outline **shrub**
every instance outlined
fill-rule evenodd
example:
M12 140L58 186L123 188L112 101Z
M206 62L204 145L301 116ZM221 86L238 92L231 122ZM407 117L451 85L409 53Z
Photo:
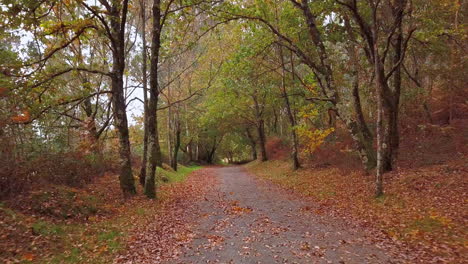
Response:
M65 185L73 187L81 187L114 167L112 162L106 159L101 155L92 153L90 154L82 154L78 152L65 152L61 153L42 153L39 155L33 155L27 158L19 159L12 158L12 155L1 155L5 158L0 161L1 172L0 170L0 199L7 198L13 195L26 192L31 190L35 187L46 184L52 184Z

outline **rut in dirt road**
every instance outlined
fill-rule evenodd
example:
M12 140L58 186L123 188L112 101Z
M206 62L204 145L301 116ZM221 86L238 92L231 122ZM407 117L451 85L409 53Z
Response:
M166 263L330 263L392 263L396 262L382 245L373 244L370 240L363 235L363 231L358 228L349 226L341 221L331 217L319 216L303 208L308 208L307 203L269 183L258 180L247 173L240 167L214 168L218 184L197 204L200 209L198 219L193 226L194 238L189 244L185 245L179 257Z

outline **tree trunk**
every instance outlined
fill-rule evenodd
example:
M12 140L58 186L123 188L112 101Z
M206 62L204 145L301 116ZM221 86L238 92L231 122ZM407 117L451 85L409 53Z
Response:
M377 162L376 159L376 153L374 149L373 143L374 143L372 134L369 129L365 120L362 108L359 92L359 80L358 61L356 51L353 46L352 57L352 66L353 68L352 72L353 76L352 93L352 105L354 112L356 116L354 121L351 121L348 125L348 129L350 129L351 134L358 146L358 150L363 164L367 172L375 168Z
M376 179L376 183L375 196L378 197L383 195L383 175L384 171L383 156L384 149L383 148L383 119L383 104L380 92L378 96L377 117L376 131L377 137L377 158Z
M120 171L119 178L121 188L125 197L133 195L136 193L132 171L130 146L128 124L126 113L126 104L124 94L124 87L123 76L125 68L125 23L123 23L121 28L121 22L126 20L128 1L124 1L124 3L115 3L112 9L114 17L111 21L110 25L111 29L113 45L112 53L113 59L113 63L111 75L111 88L112 92L111 99L113 108L114 120L114 124L118 132L119 144L119 161ZM122 10L116 6L122 5ZM120 11L122 11L122 16L120 19Z
M169 161L167 162L170 164L172 164L173 152L173 147L172 145L173 141L172 136L172 132L171 115L172 115L171 111L171 107L168 108L166 127L167 129L167 139L166 137L167 143L167 156ZM170 102L167 103L170 104Z
M262 162L268 160L266 149L266 139L264 125L264 121L262 117L263 110L262 110L257 98L256 94L252 94L254 95L251 95L254 103L254 109L255 113L256 125L259 143L260 151L260 157L259 157Z
M387 149L391 146L387 145L389 139L386 135L385 130L388 129L388 121L385 125L384 119L387 114L388 104L389 99L386 94L388 91L385 86L386 84L385 80L384 67L378 54L378 48L375 44L374 49L374 66L375 80L377 91L377 122L376 126L377 142L377 156L376 179L376 189L375 193L376 197L383 195L383 175L385 172L385 157Z
M139 181L142 186L144 186L145 182L146 173L148 156L148 120L147 122L148 115L148 111L147 80L147 56L146 51L147 47L146 38L146 4L145 6L146 0L141 0L140 3L141 8L142 30L142 46L143 44L142 51L142 80L143 84L144 118L143 131L144 129L143 146L143 150L142 161L139 176Z
M214 155L216 151L218 143L217 141L217 137L214 137L214 140L213 145L209 151L208 151L207 155L206 160L208 164L212 164L214 159ZM220 142L222 140L221 138Z
M176 171L177 171L178 161L178 154L181 142L181 130L179 120L177 120L178 123L176 124L175 133L175 139L173 151L173 156L171 160L171 167Z
M274 117L273 122L273 132L276 136L278 133L278 116L277 112L276 107L273 106L273 113Z
M368 172L376 167L376 152L373 146L373 142L372 138L367 138L360 128L360 127L357 121L350 118L343 118L339 117L345 122L347 129L356 145L357 150L360 158L365 170Z
M345 28L351 41L347 47L350 56L350 60L352 83L351 103L353 112L353 115L349 115L344 118L347 127L357 146L361 161L366 171L368 172L376 167L376 153L373 144L373 136L367 125L362 108L359 90L360 86L359 79L359 57L356 37L349 20L347 16L344 16L344 22Z
M397 157L398 153L399 143L399 137L398 120L399 106L401 90L401 65L396 68L396 69L392 77L392 107L391 111L389 114L388 127L387 131L388 135L384 136L389 139L389 146L386 153L384 155L384 171L391 171L393 168L393 163ZM403 43L402 29L401 20L397 28L395 44L393 45L394 55L392 61L393 66L401 60L402 54L402 41ZM402 8L396 10L394 14L395 17L402 16L403 10Z
M377 127L376 131L377 135L377 156L376 179L376 192L375 194L377 197L383 195L383 176L387 169L385 169L388 156L388 149L391 148L389 133L391 123L390 121L393 115L392 100L390 93L389 95L390 90L385 78L384 66L378 53L378 47L374 46L374 72L376 77L375 80L377 91Z
M283 58L282 46L279 47L279 52L282 68L281 92L284 99L287 112L291 128L291 137L292 141L293 149L291 156L293 163L293 170L297 170L301 167L298 156L299 148L299 144L297 135L296 130L296 119L292 111L290 103L288 94L286 88L286 82L284 56ZM294 77L294 68L292 71Z
M159 142L157 116L157 107L159 95L158 74L158 67L161 38L161 17L160 0L154 0L153 3L152 13L153 17L152 40L151 51L150 88L150 97L148 109L148 143L149 153L147 174L145 180L144 192L147 197L152 198L156 198L156 185L155 187L156 167L162 165L161 156L161 152Z
M349 113L349 108L344 107L344 103L337 92L334 82L333 73L332 69L329 63L328 55L315 22L315 17L310 9L309 1L305 0L301 2L301 9L306 19L309 30L309 34L313 42L318 49L320 61L320 65L318 66L314 64L312 59L301 53L299 57L305 59L305 63L316 72L319 71L324 78L324 85L321 92L328 98L330 98L332 103L335 107L338 115L344 122L348 130L356 144L359 155L366 171L368 171L376 167L376 158L375 151L373 148L373 141L369 134L365 132L362 125L352 117ZM355 104L354 108L359 106L359 110L362 114L362 109L359 105Z
M125 197L127 197L136 193L133 176L132 174L130 146L128 124L126 113L126 105L123 90L123 79L118 76L112 77L112 102L114 111L114 124L118 132L119 144L119 156L120 176L119 174L120 185ZM114 67L118 66L115 62Z
M100 155L101 152L98 143L99 137L94 119L92 106L90 97L83 102L83 108L85 112L86 116L85 125L88 132L87 138L88 138L90 145L90 149L95 153Z
M199 139L197 135L197 139L195 151L195 159L196 161L200 161L200 152Z
M171 86L172 85L168 84L166 89L167 91L167 103L169 107L168 106L167 113L167 120L166 124L167 128L167 156L169 161L168 162L171 166L172 167L173 162L172 157L173 159L173 140L172 136L173 128L173 124L172 109L170 100L171 98ZM171 77L171 60L169 60L167 69L168 73L168 78L170 81Z
M266 149L266 140L264 128L264 123L263 119L260 119L257 124L257 129L259 142L260 152L260 159L262 162L268 160Z
M386 118L385 120L386 125L384 131L384 142L388 147L385 148L385 152L383 154L383 168L384 172L393 171L393 166L394 160L398 146L399 137L398 132L398 111L394 110L394 104L391 109L388 109L388 113L384 113Z
M256 142L249 128L246 128L246 132L248 139L249 139L252 150L252 158L253 160L257 160L257 155Z
M187 145L186 148L186 152L188 156L189 160L189 162L192 162L193 160L193 138L191 138L188 122L188 118L184 118L185 122L186 138L190 138L190 140ZM188 105L184 104L184 112L187 113L187 106Z

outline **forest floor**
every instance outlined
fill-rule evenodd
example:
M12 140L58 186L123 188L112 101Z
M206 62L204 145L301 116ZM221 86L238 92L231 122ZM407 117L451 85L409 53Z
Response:
M169 182L159 188L159 200L149 200L140 195L126 201L119 199L118 184L116 175L106 175L95 183L81 190L59 187L17 198L22 206L0 205L0 225L2 229L0 259L7 263L250 263L463 263L466 228L463 208L467 205L462 198L465 188L466 166L459 161L436 170L401 173L403 182L411 181L410 188L417 187L423 198L415 199L411 190L399 189L394 180L387 181L387 195L377 200L370 193L371 179L359 180L360 174L341 174L337 168L306 168L292 173L287 160L274 160L264 163L252 163L246 166L194 168L182 168L179 173L165 172ZM448 203L445 196L457 195L452 203ZM442 189L442 195L432 189ZM441 200L438 204L430 199ZM452 215L444 214L456 210ZM427 176L431 185L427 186Z
M274 160L262 163L254 163L247 166L248 170L259 177L291 191L309 201L310 206L305 209L315 215L334 216L351 223L370 229L379 230L379 237L387 237L400 249L407 248L400 253L405 255L409 250L413 255L407 257L414 258L408 263L465 263L468 243L467 216L468 210L466 200L468 182L466 161L459 159L447 163L408 170L398 170L385 176L385 195L378 198L373 197L374 185L372 175L366 175L360 171L347 171L331 166L314 167L308 166L297 171L292 171L290 162L283 160Z
M364 174L359 168L359 160L348 152L325 148L307 159L302 156L303 168L292 172L287 148L282 148L279 140L269 142L270 161L250 163L242 167L180 167L180 171L158 170L159 179L165 178L167 182L158 182L158 200L144 198L140 185L136 196L128 200L122 199L117 175L109 173L83 188L72 188L61 185L43 186L29 193L16 196L0 203L0 263L253 263L466 263L468 243L467 206L468 175L466 134L450 130L451 134L434 137L427 135L403 142L398 164L394 171L385 175L385 195L378 198L373 197L373 176Z
M385 195L374 198L374 177L363 172L360 168L359 160L349 152L345 145L328 146L308 157L302 157L304 167L293 172L288 157L289 150L278 140L270 139L267 145L271 160L267 162L252 162L243 167L212 168L203 170L208 177L204 189L203 199L198 199L193 203L185 202L184 215L183 235L177 237L180 242L169 258L162 258L153 252L160 252L154 238L155 233L160 234L160 227L156 224L151 224L139 232L124 254L119 257L117 263L382 263L466 263L468 243L467 214L468 167L467 162L467 129L431 128L415 134L401 142L401 153L393 171L385 175Z
M192 263L387 263L414 262L417 257L375 230L351 224L338 217L314 213L312 208L319 209L316 205L268 181L261 180L248 173L241 167L204 168L204 175L209 175L209 186L202 199L198 199L194 204L187 200L182 201L178 209L182 212L179 218L171 225L180 231L167 241L160 241L164 231L158 220L149 224L134 235L127 247L128 251L117 258L116 263ZM161 242L173 245L174 239L179 241L178 246L167 253L161 250Z
M130 199L122 200L118 176L112 173L108 173L83 188L73 188L61 185L41 186L38 190L18 196L0 203L0 263L42 263L46 264L59 263L111 263L117 254L123 250L136 229L150 223L155 224L158 220L160 225L164 226L166 236L171 237L171 227L178 218L179 201L194 199L203 192L207 178L203 176L204 172L197 167L188 167L180 166L178 172L167 170L158 169L158 175L165 178L166 182L158 182L158 200L147 199L142 193L141 186L138 186L138 195ZM166 252L170 244L162 243Z
M310 201L314 206L309 209L316 214L337 216L346 221L378 230L397 244L409 249L418 259L411 262L429 263L466 263L468 251L468 124L465 120L459 120L451 126L443 126L425 125L404 127L401 139L399 154L393 170L384 176L384 195L378 198L374 196L375 180L374 175L363 172L359 159L352 151L352 141L337 142L332 139L311 154L301 155L302 168L293 172L287 146L278 139L270 138L267 145L270 160L266 162L253 162L246 165L247 170L262 179L272 182Z

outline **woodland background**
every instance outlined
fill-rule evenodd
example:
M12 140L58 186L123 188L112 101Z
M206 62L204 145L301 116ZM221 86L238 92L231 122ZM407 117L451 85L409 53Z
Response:
M217 164L243 164L254 173L313 198L330 210L354 217L384 230L389 237L423 249L432 260L459 261L466 246L467 135L467 2L460 0L335 0L313 1L279 0L261 1L161 0L76 0L2 0L0 7L0 185L2 242L0 256L29 262L54 257L57 241L70 234L87 238L86 229L64 230L63 224L96 221L99 227L117 225L114 229L90 240L89 252L107 257L117 250L126 229L112 219L119 214L136 215L128 209L137 204L146 210L143 214L155 214L154 203L135 193L144 193L146 197L164 200L166 184L181 180L198 165ZM63 259L78 253L68 250ZM38 246L30 245L31 237L38 241Z

